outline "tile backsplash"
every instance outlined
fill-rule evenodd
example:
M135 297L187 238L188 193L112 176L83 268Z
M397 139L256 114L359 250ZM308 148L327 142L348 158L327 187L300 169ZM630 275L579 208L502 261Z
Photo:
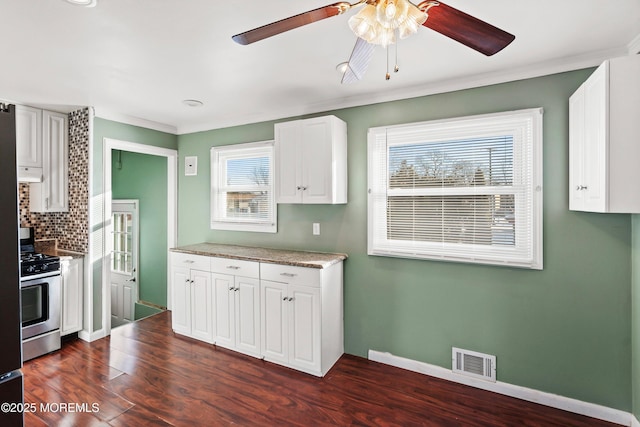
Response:
M58 248L85 253L88 253L89 219L88 209L89 199L88 179L89 173L89 109L86 108L69 113L69 211L56 213L37 213L29 211L29 184L23 182L19 184L20 221L21 227L34 227L35 240L48 239L56 239L58 243Z

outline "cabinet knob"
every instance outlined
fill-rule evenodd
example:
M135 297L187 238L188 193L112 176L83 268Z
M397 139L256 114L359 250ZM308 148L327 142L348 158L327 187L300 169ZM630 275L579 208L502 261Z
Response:
M294 301L294 298L293 297L289 297L288 300L288 301L292 302L290 301Z
M230 269L237 270L241 268L238 266L230 265L225 268Z
M577 191L586 190L587 190L588 187L586 187L588 186L578 185L576 189Z
M287 296L283 297L283 301L287 301L289 299L286 297Z
M234 290L234 287L229 287L229 290L232 291Z

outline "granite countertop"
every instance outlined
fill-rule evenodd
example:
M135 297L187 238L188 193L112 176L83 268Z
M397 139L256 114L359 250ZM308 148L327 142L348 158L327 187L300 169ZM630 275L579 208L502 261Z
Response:
M36 251L46 254L46 255L57 256L61 258L82 258L86 255L83 253L57 248L56 240L40 240L35 242Z
M298 251L256 247L233 245L210 243L201 243L173 248L170 251L198 255L211 256L243 260L280 264L312 268L325 268L342 261L348 257L346 254L317 252Z

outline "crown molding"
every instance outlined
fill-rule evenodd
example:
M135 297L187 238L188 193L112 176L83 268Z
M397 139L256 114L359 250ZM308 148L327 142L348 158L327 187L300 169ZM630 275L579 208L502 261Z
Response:
M638 34L628 45L628 54L631 55L640 54L640 34Z
M429 84L403 88L393 92L379 93L372 93L344 98L324 103L311 104L302 106L289 106L263 113L226 120L213 122L205 122L198 124L177 127L178 135L281 119L342 109L419 97L521 80L597 66L606 60L615 57L628 55L629 45L613 49L603 50L580 55L553 59L542 63L528 65L501 71L481 74L463 78L441 81Z
M100 107L94 107L94 116L104 119L140 127L176 135L179 132L175 126L153 121L116 112Z

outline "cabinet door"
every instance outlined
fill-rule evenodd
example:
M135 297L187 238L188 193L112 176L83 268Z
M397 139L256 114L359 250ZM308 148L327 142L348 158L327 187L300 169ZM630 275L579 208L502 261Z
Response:
M291 121L293 122L280 123L276 124L274 131L275 135L274 154L276 203L302 203L302 184L300 154L301 156L300 137L300 121Z
M302 121L301 137L300 141L301 151L302 186L304 190L302 192L302 199L303 203L314 204L327 204L332 203L332 179L333 173L332 150L332 135L330 118L326 117L307 120Z
M213 342L212 299L212 292L211 273L197 270L190 270L191 302L191 337L207 342Z
M45 207L48 212L59 212L68 211L68 120L66 115L47 111L43 111L43 184L45 187L45 196L48 200L45 201Z
M569 206L570 210L584 210L585 189L586 183L585 179L584 164L585 110L585 104L584 87L580 87L570 98L569 103L570 125L569 134L569 154L570 158L569 167Z
M320 374L321 369L320 326L321 319L320 306L320 289L305 286L289 285L289 297L293 299L289 303L289 366Z
M585 177L586 184L584 205L585 210L597 212L606 212L608 207L607 196L608 134L607 136L608 119L608 66L602 66L597 69L584 84L585 95L585 122L584 143Z
M213 273L212 278L214 293L214 322L215 326L214 341L217 345L233 349L235 341L235 326L234 283L234 276Z
M16 105L16 132L18 167L42 168L42 110L26 106Z
M285 364L288 362L288 337L286 304L290 304L286 301L287 284L261 280L261 331L262 355L268 360Z
M62 261L62 305L61 328L61 336L82 330L83 316L83 258Z
M171 280L173 293L172 298L172 328L176 333L191 336L191 304L190 281L190 269L183 267L178 267L172 266L171 271Z
M241 277L235 276L235 306L236 318L236 347L239 351L256 356L260 355L260 287L258 279L252 278Z

